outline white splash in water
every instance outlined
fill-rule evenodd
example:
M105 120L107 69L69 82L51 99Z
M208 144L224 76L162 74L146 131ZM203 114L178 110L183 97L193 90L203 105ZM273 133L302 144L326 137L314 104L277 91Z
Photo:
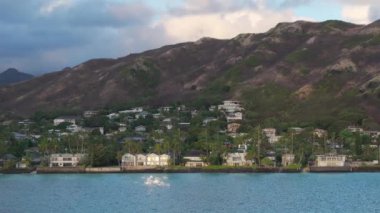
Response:
M145 178L144 184L148 186L154 186L165 187L169 187L170 185L170 184L165 182L166 179L167 181L167 177L159 178L161 177L155 177L151 175L151 176Z

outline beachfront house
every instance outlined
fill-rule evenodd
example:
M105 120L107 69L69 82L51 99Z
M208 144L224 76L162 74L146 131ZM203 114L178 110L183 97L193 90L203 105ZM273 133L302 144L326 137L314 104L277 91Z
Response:
M63 154L61 153L57 154L51 154L50 157L50 162L49 166L52 167L75 167L79 165L84 159L86 155L84 154L78 153L74 154L66 153Z
M129 167L136 166L137 164L136 156L132 154L128 153L127 153L122 156L121 163L122 167Z
M152 153L147 155L141 154L133 154L127 153L122 156L122 161L121 166L125 168L126 167L143 167L162 166L168 166L169 164L170 156L165 154L161 155L156 155L158 154Z
M154 153L151 153L146 156L146 165L149 166L169 166L170 156L166 154L158 155Z
M286 167L286 166L290 166L289 165L294 163L294 161L295 155L293 154L283 154L282 157L282 165Z
M208 165L207 163L203 161L202 157L198 155L188 155L183 157L183 159L186 161L185 166L188 167L203 167Z
M317 155L316 157L315 166L320 167L341 167L345 166L346 157L345 155L327 154L325 155Z
M136 157L136 165L139 166L146 166L147 162L147 156L142 154L137 154Z
M170 156L166 154L163 154L158 157L160 158L159 165L162 166L168 166L170 161Z
M248 166L252 165L252 161L250 160L246 160L246 154L248 153L240 153L236 152L234 153L228 153L226 157L225 158L226 162L225 165L232 166Z

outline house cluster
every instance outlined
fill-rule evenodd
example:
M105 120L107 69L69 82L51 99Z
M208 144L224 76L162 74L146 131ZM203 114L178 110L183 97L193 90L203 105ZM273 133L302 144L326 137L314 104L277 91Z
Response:
M48 131L51 135L53 133L58 135L59 136L63 136L68 135L71 133L77 133L81 132L88 133L95 131L99 131L99 133L103 135L104 133L104 127L83 127L79 125L78 126L78 121L82 118L78 116L61 116L56 118L53 121L54 126L56 127L62 124L68 124L66 127L67 132L62 132L61 130L57 129L51 129ZM83 117L85 118L89 118L93 116L97 115L97 111L85 111Z
M220 111L225 115L227 122L227 132L230 136L235 137L237 136L238 129L239 129L243 120L243 113L244 109L239 101L229 100L224 100L222 104L218 105L217 108ZM213 108L211 109L216 109L216 107L212 106Z
M380 138L380 131L366 130L360 127L354 126L348 126L347 129L349 132L362 134L370 136L372 140L374 140Z

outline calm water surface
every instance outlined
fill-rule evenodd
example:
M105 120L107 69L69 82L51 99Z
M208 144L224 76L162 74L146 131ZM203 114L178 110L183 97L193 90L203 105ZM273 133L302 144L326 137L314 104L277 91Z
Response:
M345 174L340 174L98 174L20 175L0 175L0 212L89 212L93 213L100 212L277 212L380 212L380 173L365 173Z

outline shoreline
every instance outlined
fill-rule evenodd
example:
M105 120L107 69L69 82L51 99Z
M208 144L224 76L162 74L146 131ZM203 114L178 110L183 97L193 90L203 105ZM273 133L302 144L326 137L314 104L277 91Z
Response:
M266 167L261 168L247 167L235 167L227 168L223 167L219 168L206 168L208 167L196 168L176 167L172 168L160 167L156 168L136 169L131 168L125 169L120 169L120 167L72 167L58 168L42 167L23 169L0 170L0 174L28 174L32 173L39 174L110 174L114 173L123 174L154 173L227 173L225 174L232 173L357 173L364 172L368 173L375 172L380 172L380 167L368 166L361 167L308 167L301 169L295 169L276 167L277 168Z

